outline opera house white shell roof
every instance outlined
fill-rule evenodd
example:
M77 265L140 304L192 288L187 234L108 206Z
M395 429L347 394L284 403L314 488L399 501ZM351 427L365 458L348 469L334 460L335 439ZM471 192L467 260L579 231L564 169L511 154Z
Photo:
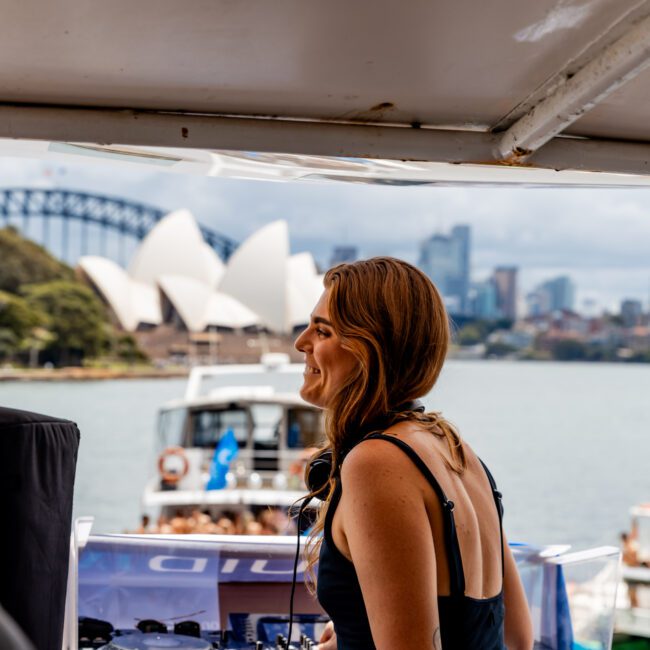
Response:
M136 252L129 266L129 275L135 280L152 284L163 274L171 274L195 279L216 288L224 272L224 264L212 248L205 243L197 223L189 210L178 210L167 215L150 231Z
M162 316L159 297L155 285L140 282L131 278L123 268L111 260L106 258L95 256L86 256L81 258L79 265L84 274L92 283L106 302L110 305L121 326L126 330L136 330L139 324L156 325L162 323Z
M163 322L163 301L168 301L187 329L195 333L216 327L235 329L257 326L277 332L290 332L294 327L308 323L311 311L322 291L322 281L310 252L290 256L288 226L284 220L270 223L254 233L238 248L226 265L204 241L197 223L189 210L178 210L167 215L151 230L136 252L127 271L111 260L95 256L83 256L77 265L112 310L121 327L130 332L142 326L156 326Z

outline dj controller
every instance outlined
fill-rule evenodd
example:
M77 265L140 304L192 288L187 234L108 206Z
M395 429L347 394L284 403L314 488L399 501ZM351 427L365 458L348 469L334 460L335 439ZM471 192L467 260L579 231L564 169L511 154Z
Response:
M79 650L89 650L94 649L105 650L311 650L317 648L317 642L302 632L299 641L289 642L285 635L278 633L273 639L269 639L267 634L262 634L264 638L252 640L250 634L244 639L238 637L232 630L210 631L201 630L199 624L194 621L185 621L174 624L170 631L164 623L153 620L143 620L133 629L114 629L109 622L86 617L79 617Z

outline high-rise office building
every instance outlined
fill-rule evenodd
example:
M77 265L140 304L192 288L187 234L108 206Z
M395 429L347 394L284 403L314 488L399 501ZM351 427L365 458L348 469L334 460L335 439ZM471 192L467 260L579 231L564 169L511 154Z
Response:
M517 283L518 267L498 267L494 270L493 279L495 284L497 295L497 306L501 316L512 320L516 320L517 314Z
M539 289L548 295L548 300L551 311L567 310L574 311L575 293L575 286L571 279L567 276L559 276L543 283Z
M534 289L526 298L528 306L528 312L530 316L536 316L564 310L570 311L574 311L575 295L575 286L571 279L567 276L560 276L546 281Z
M339 245L334 247L330 260L330 268L341 263L352 262L356 261L358 258L358 249L356 246L344 245Z
M456 314L466 314L469 310L470 258L470 227L466 225L456 225L448 236L436 234L424 241L421 245L419 266L433 282L441 293L450 312Z
M472 283L469 295L469 311L472 316L483 319L490 320L498 318L499 314L497 303L497 294L496 285L493 278L489 278L482 282Z
M544 315L550 312L550 299L548 293L542 290L538 287L526 295L527 315L533 317Z
M621 318L625 327L634 327L640 324L641 322L643 312L641 301L630 299L622 300L620 312Z

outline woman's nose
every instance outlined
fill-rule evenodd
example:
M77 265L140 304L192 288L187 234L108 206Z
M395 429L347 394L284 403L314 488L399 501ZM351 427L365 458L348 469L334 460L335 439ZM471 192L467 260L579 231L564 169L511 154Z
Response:
M306 334L307 330L305 328L297 338L294 344L295 349L300 352L306 352L306 348L308 344L308 338Z

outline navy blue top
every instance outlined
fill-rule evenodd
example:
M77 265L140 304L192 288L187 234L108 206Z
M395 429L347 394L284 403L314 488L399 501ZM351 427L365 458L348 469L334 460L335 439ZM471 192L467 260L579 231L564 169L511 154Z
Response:
M377 433L364 439L382 439L396 445L408 455L435 491L443 507L445 549L450 573L450 596L437 596L442 648L446 650L505 650L503 634L504 616L503 588L497 596L487 599L476 599L465 596L465 580L453 513L454 507L429 469L413 449L403 441L393 436ZM320 603L333 621L338 640L338 650L375 650L362 592L354 566L337 548L332 537L332 520L341 496L341 482L339 477L326 516L318 570L317 592ZM503 512L500 493L487 467L483 465L491 485L501 528ZM501 557L503 577L503 535L501 531Z

